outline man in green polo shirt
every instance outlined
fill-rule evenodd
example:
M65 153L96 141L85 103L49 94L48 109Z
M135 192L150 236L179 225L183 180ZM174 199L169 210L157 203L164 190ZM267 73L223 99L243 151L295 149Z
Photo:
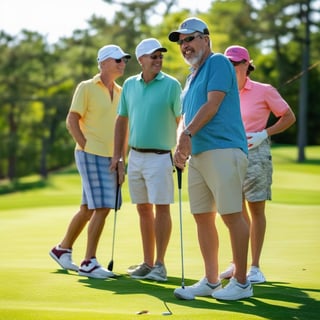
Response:
M136 57L142 69L141 73L127 79L123 85L123 89L120 99L115 129L115 148L113 162L115 166L126 147L126 136L129 135L129 141L130 151L128 161L128 175L129 189L132 203L136 204L140 220L140 227L143 249L143 260L141 264L129 267L128 272L134 279L147 279L159 281L167 281L167 275L164 260L171 233L172 223L171 224L170 205L174 200L173 177L173 168L171 150L175 145L177 124L180 118L180 103L181 85L176 79L162 72L163 53L168 51L162 47L158 40L150 38L140 42L136 48Z

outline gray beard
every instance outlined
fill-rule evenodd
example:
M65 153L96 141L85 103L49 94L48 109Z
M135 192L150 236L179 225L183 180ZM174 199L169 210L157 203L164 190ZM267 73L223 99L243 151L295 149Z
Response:
M200 50L198 54L192 58L186 59L188 58L184 58L185 62L191 66L199 66L202 59L204 55L204 50Z

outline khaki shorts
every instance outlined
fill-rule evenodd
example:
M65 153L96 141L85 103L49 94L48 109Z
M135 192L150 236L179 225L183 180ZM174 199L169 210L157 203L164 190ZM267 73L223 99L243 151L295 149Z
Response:
M249 163L247 173L245 179L243 191L245 196L245 199L251 202L263 201L267 200L271 200L271 189L273 168L272 163L272 158L269 139L267 139L257 147L249 151L248 160L249 158Z
M138 152L131 149L129 154L128 163L128 180L130 195L132 203L137 204L147 203L163 205L164 204L169 204L174 202L173 166L170 153L163 154L147 153Z
M239 149L217 149L208 151L192 156L189 163L188 187L191 213L196 214L210 212L218 212L221 214L228 214L242 211L242 204L243 196L242 191L243 183L247 168L248 162L246 154Z

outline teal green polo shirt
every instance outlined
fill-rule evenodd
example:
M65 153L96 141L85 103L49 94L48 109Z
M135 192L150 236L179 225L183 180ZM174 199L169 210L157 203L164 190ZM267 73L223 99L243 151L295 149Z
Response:
M160 71L155 78L150 83L145 83L141 74L130 77L124 82L122 91L118 107L118 114L128 118L129 124L129 146L137 148L149 148L166 150L170 150L176 145L176 131L177 127L176 118L180 117L181 111L180 94L181 96L181 85L176 79Z

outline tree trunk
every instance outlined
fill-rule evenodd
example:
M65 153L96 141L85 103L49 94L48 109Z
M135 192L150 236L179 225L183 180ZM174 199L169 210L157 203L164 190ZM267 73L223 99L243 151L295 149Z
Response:
M299 105L298 128L298 162L303 162L306 160L305 153L305 148L307 144L307 118L308 96L308 71L310 52L310 21L309 17L310 9L310 0L305 5L305 9L301 6L301 15L305 23L305 40L303 44L302 65L302 76L300 81L299 98Z

